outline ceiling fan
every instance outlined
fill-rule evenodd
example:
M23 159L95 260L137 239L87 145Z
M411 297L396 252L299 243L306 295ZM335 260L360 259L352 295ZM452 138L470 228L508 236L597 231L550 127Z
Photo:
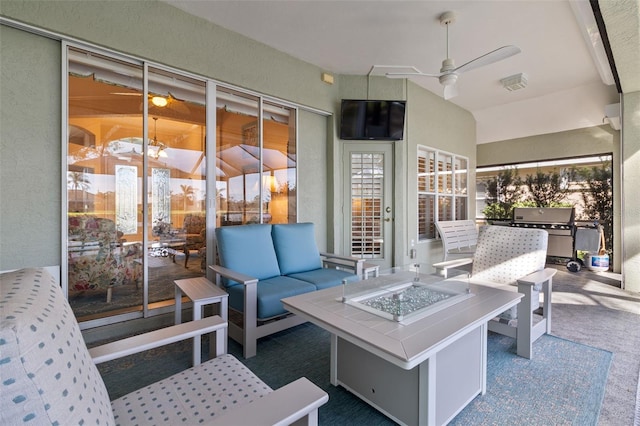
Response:
M446 58L442 62L442 67L439 73L432 74L424 73L413 67L416 72L388 73L384 74L389 78L406 78L416 76L436 77L444 87L444 99L448 100L458 95L456 84L459 75L468 71L503 60L521 52L518 47L511 45L504 46L489 52L474 59L460 66L456 67L454 61L449 55L449 25L455 22L456 16L454 12L449 11L442 14L439 18L440 24L446 26Z
M175 97L170 92L166 95L161 95L149 93L148 96L148 107L150 112L156 114L160 114L163 109L172 110L179 114L186 115L190 114L190 110L185 104L185 102ZM121 96L132 96L141 97L143 93L132 91L130 92L111 92L111 94ZM138 109L142 110L143 107L141 102Z

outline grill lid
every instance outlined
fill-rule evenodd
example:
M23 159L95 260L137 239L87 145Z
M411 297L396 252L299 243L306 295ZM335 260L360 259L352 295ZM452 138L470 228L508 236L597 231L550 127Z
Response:
M569 207L567 208L514 208L513 213L513 224L525 223L534 224L565 225L574 225L574 208Z

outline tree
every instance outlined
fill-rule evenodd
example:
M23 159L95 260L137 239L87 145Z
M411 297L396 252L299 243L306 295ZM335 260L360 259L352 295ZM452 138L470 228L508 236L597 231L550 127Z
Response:
M521 188L522 182L518 174L517 168L509 168L501 171L494 177L486 181L486 197L487 205L483 210L483 214L490 219L509 219L511 218L514 205L520 198L522 194Z
M183 199L184 211L188 210L187 209L187 205L189 201L193 201L193 197L195 193L195 192L194 188L190 185L180 185L181 189L183 193Z
M567 186L563 181L562 177L558 172L554 171L547 174L538 169L535 175L527 175L524 182L528 189L529 193L525 201L532 201L536 207L557 207L562 206L568 191Z
M73 201L76 211L80 211L77 206L78 198L78 190L86 191L91 187L90 182L83 172L73 171L68 173L68 185L74 192L74 199Z

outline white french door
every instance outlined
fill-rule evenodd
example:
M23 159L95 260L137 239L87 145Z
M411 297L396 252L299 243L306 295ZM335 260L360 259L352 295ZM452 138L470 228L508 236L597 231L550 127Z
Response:
M343 159L345 180L344 184L345 232L345 243L344 252L352 256L367 259L367 262L378 264L382 268L388 268L392 266L393 258L393 224L394 220L393 189L393 144L384 142L347 142L345 146Z

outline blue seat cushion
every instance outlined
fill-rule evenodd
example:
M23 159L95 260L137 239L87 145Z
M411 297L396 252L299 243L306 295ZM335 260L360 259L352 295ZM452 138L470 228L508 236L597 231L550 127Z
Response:
M316 287L311 283L284 276L280 276L258 281L257 286L257 319L263 320L278 316L288 312L281 303L281 299L297 295L315 291ZM227 289L229 296L229 303L230 307L239 312L243 312L244 308L244 285L236 285Z
M316 243L314 227L314 223L297 223L295 224L279 224L273 225L272 230L273 243L282 275L286 275L318 269L322 267L322 263Z
M358 276L345 271L329 268L321 268L310 271L302 272L288 275L289 277L304 281L313 284L319 290L340 285L342 284L342 280L345 279L350 282L359 280Z
M234 271L262 280L281 275L271 235L271 224L251 224L244 225L219 227L215 229L220 261L221 265ZM224 286L230 287L239 284L234 281L227 281Z

